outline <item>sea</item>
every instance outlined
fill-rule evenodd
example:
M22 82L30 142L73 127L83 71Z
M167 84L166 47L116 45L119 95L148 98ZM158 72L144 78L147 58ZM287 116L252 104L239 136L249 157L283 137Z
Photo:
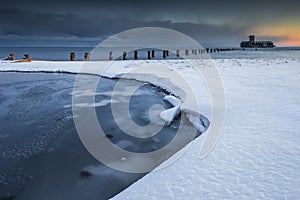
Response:
M76 60L80 61L84 60L85 53L92 52L96 47L0 47L0 58L5 58L9 56L9 54L14 54L17 60L23 58L24 54L28 54L35 60L62 61L66 61L70 60L70 53L74 52L76 56ZM300 51L300 47L280 47L260 49L243 49L235 47L229 48L225 48L230 50L228 51L209 53L210 58L219 59L225 58L229 59L236 58L288 58L299 57ZM155 57L150 59L163 59L163 50L168 50L170 51L169 55L166 59L179 59L176 55L176 49L152 49L136 47L131 48L123 47L122 48L116 47L102 47L97 49L97 55L91 53L91 59L96 56L98 60L108 60L109 56L109 52L112 51L114 56L114 60L121 60L123 51L128 51L128 60L134 60L134 54L133 50L138 50L138 59L148 59L148 50L155 50ZM201 55L198 51L197 54L198 55L192 54L192 49L189 49L189 54L191 58L195 58L200 57L201 59ZM184 55L187 48L179 48L180 52L180 55Z

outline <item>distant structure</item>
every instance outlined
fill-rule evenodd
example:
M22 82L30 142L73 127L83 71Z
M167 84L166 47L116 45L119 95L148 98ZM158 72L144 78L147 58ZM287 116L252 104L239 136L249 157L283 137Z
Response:
M243 41L240 43L240 47L243 48L271 48L275 47L275 46L272 41L255 41L255 36L253 35L249 35L249 41Z

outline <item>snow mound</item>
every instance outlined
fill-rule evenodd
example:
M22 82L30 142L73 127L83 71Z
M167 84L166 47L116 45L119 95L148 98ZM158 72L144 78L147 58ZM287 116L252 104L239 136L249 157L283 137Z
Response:
M171 108L161 112L160 115L160 117L164 120L166 124L170 124L173 120L180 112L180 107L178 106Z
M181 106L181 102L180 99L171 95L167 95L169 96L165 96L164 99L166 101L173 105L174 107L178 107L179 106L180 107Z
M160 117L164 120L166 124L170 124L179 113L180 113L181 103L179 99L173 96L169 95L167 96L165 96L164 99L166 101L173 105L174 107L171 108L163 111L160 113Z

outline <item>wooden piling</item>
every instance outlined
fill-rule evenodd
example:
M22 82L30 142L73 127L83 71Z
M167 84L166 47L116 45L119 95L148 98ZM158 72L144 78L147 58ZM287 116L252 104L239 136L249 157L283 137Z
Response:
M151 57L151 51L149 49L147 53L148 55L148 59L151 59L152 55Z
M84 61L89 61L90 59L90 53L88 52L87 51L84 55Z
M71 52L70 55L70 61L76 61L76 57L75 52Z
M113 60L113 51L110 51L109 54L109 60Z
M189 54L189 50L187 48L185 51L185 55L188 56Z
M3 60L7 60L11 61L15 60L14 54L9 54L9 56L8 57L3 59Z
M176 57L179 57L180 55L180 50L176 50Z
M128 60L128 53L125 51L123 51L123 60Z
M152 50L151 53L151 57L154 58L155 56L155 50Z
M163 50L163 58L166 58L166 50Z
M134 52L134 59L137 60L138 58L138 51L136 49Z

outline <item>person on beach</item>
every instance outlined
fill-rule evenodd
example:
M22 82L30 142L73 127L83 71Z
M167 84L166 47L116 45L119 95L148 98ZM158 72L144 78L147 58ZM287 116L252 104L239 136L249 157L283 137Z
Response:
M10 54L7 58L3 58L2 60L6 60L13 61L15 60L14 54Z
M32 59L29 54L24 54L24 56L22 60L16 61L17 62L29 62L33 61L33 57Z

